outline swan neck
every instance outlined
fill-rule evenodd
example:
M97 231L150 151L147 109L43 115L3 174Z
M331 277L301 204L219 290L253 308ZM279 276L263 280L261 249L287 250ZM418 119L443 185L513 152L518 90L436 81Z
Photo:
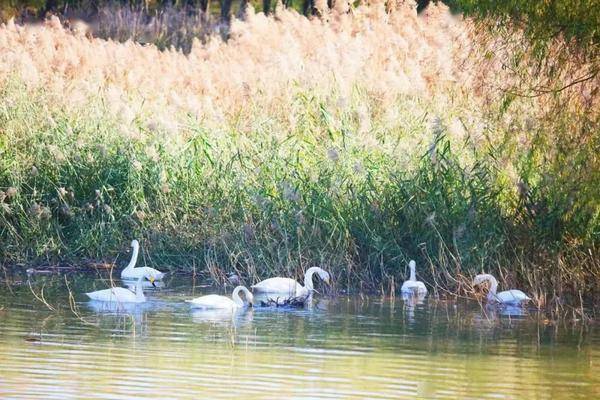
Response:
M143 277L138 278L135 289L136 299L138 301L145 301L145 296L143 292L143 280L146 278L142 276Z
M139 251L139 246L138 244L134 244L133 246L133 250L131 259L129 263L125 269L124 270L124 271L128 271L134 269L135 265L136 265Z
M495 277L491 275L486 275L486 277L490 283L490 287L487 296L488 300L495 300L496 298L496 294L498 286L498 283Z
M244 303L239 294L239 292L244 290L244 288L240 286L239 286L235 288L232 294L232 299L235 304L239 307L243 307Z
M416 281L416 270L415 266L411 264L410 266L409 264L410 272L410 276L409 280L412 281Z
M309 291L309 295L311 294L314 289L313 282L313 276L316 271L313 266L313 268L308 269L305 274L304 281L304 287Z
M495 295L497 291L498 283L496 279L492 276L490 275L489 279L490 281L490 294L491 292L494 296Z

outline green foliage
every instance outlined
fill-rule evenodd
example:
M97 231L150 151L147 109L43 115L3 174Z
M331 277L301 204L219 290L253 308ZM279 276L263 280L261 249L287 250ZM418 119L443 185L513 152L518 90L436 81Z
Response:
M172 265L189 265L191 260L203 260L207 254L214 254L220 264L252 263L258 269L284 265L294 269L305 263L322 262L339 267L346 263L390 266L393 274L424 242L434 253L442 241L452 242L455 229L460 229L469 240L459 240L465 251L481 238L469 228L478 221L473 212L487 208L488 201L483 192L494 193L480 186L491 184L483 174L474 181L465 181L463 170L453 158L448 144L441 135L432 156L427 152L410 171L393 159L391 154L367 152L344 133L355 129L350 125L335 129L324 105L315 98L302 96L297 99L305 109L297 129L282 139L276 139L271 130L259 128L250 141L236 132L207 132L199 125L190 125L192 135L180 152L169 152L156 142L128 142L118 132L118 127L101 112L77 116L45 111L44 100L19 98L20 88L14 87L3 93L0 115L4 131L0 164L0 191L15 193L5 197L0 229L3 244L1 258L16 261L26 260L100 258L117 250L133 236L148 236ZM490 255L487 251L476 252L469 257L485 258Z
M513 260L518 253L555 248L569 251L568 240L597 241L598 209L584 205L598 196L589 192L587 201L565 197L560 187L542 179L538 168L525 168L535 155L523 153L521 177L529 185L526 197L516 195L514 185L504 180L496 159L502 154L468 149L449 136L441 119L432 127L407 115L403 125L382 134L378 148L367 149L356 133L359 123L352 107L339 114L319 98L307 93L298 93L298 120L294 129L280 136L277 121L270 121L243 134L231 126L228 131L208 130L196 121L189 120L186 143L174 151L149 135L132 141L120 132L120 126L99 101L94 100L79 113L48 109L49 100L43 92L25 95L25 89L14 82L0 94L0 189L3 194L0 212L0 258L6 262L45 262L111 259L125 248L133 237L141 239L151 263L172 269L206 268L212 271L236 271L248 277L263 277L273 274L295 274L316 263L330 269L342 285L362 283L370 287L404 278L406 261L414 257L424 267L419 270L425 281L444 287L456 287L449 274L471 273ZM414 134L433 137L432 143L416 148L404 160L382 143L401 143ZM399 99L397 106L400 110L415 99ZM140 120L139 130L147 129ZM510 273L523 274L517 268Z
M491 18L498 27L506 24L513 25L523 28L529 37L541 41L548 41L560 35L564 36L567 41L574 40L583 47L596 46L600 43L600 9L596 0L508 0L504 1L484 0L449 0L448 4L467 15L478 17Z

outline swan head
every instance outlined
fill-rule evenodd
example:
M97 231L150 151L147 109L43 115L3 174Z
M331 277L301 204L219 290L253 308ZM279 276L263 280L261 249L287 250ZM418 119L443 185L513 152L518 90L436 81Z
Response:
M246 299L250 307L253 307L254 299L253 294L248 290L245 291Z
M144 277L152 284L152 286L156 288L155 279L156 281L154 274L148 274Z
M321 280L327 284L331 284L330 275L327 271L321 269L319 272L318 270L318 274Z
M326 271L319 267L315 266L310 268L305 272L305 281L307 277L311 279L312 279L312 275L316 273L322 281L323 281L328 284L330 284L330 274Z
M244 286L237 286L234 290L232 295L233 299L239 306L243 305L243 301L239 296L239 292L243 292L245 296L245 300L251 308L253 306L254 298L252 293ZM241 300L242 304L239 304Z
M330 276L328 272L319 267L314 266L306 270L304 277L304 288L309 291L307 293L312 293L314 289L313 282L313 278L314 274L317 274L321 280L325 282L326 284L330 284Z
M143 274L145 275L140 275L135 282L135 284L130 281L124 280L124 282L130 290L137 294L140 293L143 295L143 284L144 280L148 280L152 285L152 286L156 288L155 278L153 274Z
M495 281L495 279L492 275L488 274L479 274L474 277L472 284L474 286L478 286L485 282L491 282Z
M139 247L139 243L138 240L134 239L133 241L132 239L131 246L133 248Z
M477 286L481 285L484 281L487 281L487 279L485 279L484 275L481 275L481 274L474 277L472 283L473 286Z
M498 283L494 276L490 274L479 274L474 277L472 285L477 287L485 283L489 283L488 289L488 293L487 295L488 299L492 299L494 297L497 290Z

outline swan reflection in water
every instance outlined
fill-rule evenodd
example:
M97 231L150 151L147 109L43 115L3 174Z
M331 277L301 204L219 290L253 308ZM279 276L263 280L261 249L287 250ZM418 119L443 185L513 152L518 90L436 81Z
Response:
M408 293L402 293L403 306L407 313L408 323L412 325L415 321L415 309L419 306L424 304L424 301L427 294L425 293L416 293L418 292Z
M252 308L246 309L238 308L236 309L191 309L192 322L199 324L222 324L227 325L232 324L236 327L249 323L253 320L253 312Z
M522 307L523 306L507 305L503 305L505 306L497 307L497 311L500 316L509 317L525 317L529 315L529 313L527 309Z
M312 311L327 310L331 303L331 299L326 297L315 298L312 296L305 298L298 297L292 298L285 296L281 297L276 294L264 293L258 293L254 294L254 308L263 308L273 310L284 311L314 310Z
M482 305L480 311L474 313L472 319L473 325L477 327L481 330L490 330L507 323L510 324L515 321L524 320L530 315L530 311L521 306L492 304L488 304Z
M129 334L133 333L137 335L144 334L148 331L148 315L150 311L155 311L161 307L152 301L141 303L113 302L109 302L90 300L84 304L96 317L96 323L99 327L113 331Z

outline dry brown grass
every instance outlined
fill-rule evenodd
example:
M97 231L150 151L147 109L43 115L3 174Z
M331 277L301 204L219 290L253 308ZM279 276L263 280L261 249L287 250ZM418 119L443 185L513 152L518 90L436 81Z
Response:
M434 7L423 16L418 16L413 8L402 6L394 12L386 13L383 4L368 7L359 7L349 14L332 12L326 19L307 19L290 10L281 10L272 18L249 11L244 21L233 20L229 39L226 43L216 34L207 44L195 43L189 55L174 51L160 51L154 47L128 42L122 44L88 37L65 30L55 18L40 26L17 26L10 23L0 29L0 74L7 79L21 78L30 88L40 87L59 96L59 101L67 106L84 104L88 97L100 94L106 98L108 105L127 125L138 116L151 114L168 127L177 130L172 116L190 114L208 123L222 124L223 120L241 116L252 120L257 108L265 114L284 119L293 113L293 97L298 92L308 90L327 95L335 94L339 99L349 101L355 88L363 89L384 108L400 95L411 95L429 98L461 79L461 68L455 59L464 51L467 32L459 18L453 17L442 7Z

